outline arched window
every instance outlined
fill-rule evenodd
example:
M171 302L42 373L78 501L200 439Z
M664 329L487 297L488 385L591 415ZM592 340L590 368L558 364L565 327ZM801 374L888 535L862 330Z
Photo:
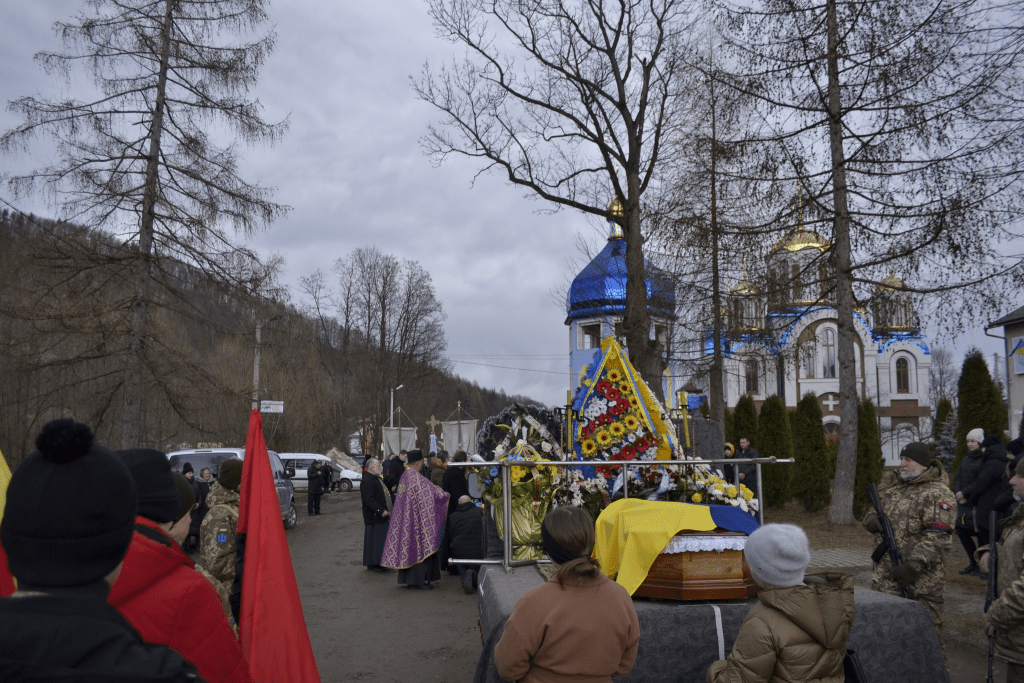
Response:
M906 358L899 358L896 362L896 389L897 393L905 394L910 392L909 363Z
M758 394L759 392L758 380L759 370L759 363L755 360L747 360L745 367L745 393L750 394Z
M802 376L805 378L815 378L816 354L816 350L814 341L807 341L801 347L801 364Z
M826 378L836 378L836 349L835 332L829 328L824 331L823 358L823 372L822 376Z

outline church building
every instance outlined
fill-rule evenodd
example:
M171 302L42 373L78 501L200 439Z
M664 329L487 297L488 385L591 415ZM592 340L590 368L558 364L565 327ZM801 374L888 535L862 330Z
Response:
M725 401L733 409L741 396L750 395L758 406L771 395L778 394L791 409L809 392L818 398L826 433L838 434L840 417L839 402L837 308L828 286L833 277L819 256L831 246L820 234L800 227L779 240L766 255L767 293L746 278L732 286L727 296L723 340ZM911 294L892 272L875 290L870 309L855 308L855 369L858 397L871 399L875 404L886 465L899 465L899 451L907 442L928 439L931 421L929 394L930 351L917 323ZM713 351L712 334L707 333L705 349L709 356Z

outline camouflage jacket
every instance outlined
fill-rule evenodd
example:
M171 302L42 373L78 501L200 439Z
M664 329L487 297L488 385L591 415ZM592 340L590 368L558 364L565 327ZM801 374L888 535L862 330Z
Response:
M238 626L234 619L231 609L229 600L230 592L230 586L226 586L210 574L202 565L197 563L193 568L210 582L216 590L228 619L237 637Z
M955 497L948 484L948 475L939 465L933 464L917 479L904 482L893 472L888 473L879 486L879 497L884 511L890 520L903 562L917 561L923 572L908 588L908 594L911 599L943 602L946 557L952 545L951 537L956 513ZM882 592L898 595L902 589L890 578L893 563L887 553L875 567L872 579L873 587ZM876 535L877 542L882 543L882 535Z
M1024 664L1024 504L1021 504L1005 523L998 549L997 586L998 599L992 603L988 612L989 618L996 629L996 653L1005 659L1018 664ZM988 546L979 549L977 555L987 552Z
M236 529L239 512L240 493L226 489L216 481L211 488L207 498L207 504L211 507L201 524L200 537L199 563L218 581L228 587L232 586L235 576Z

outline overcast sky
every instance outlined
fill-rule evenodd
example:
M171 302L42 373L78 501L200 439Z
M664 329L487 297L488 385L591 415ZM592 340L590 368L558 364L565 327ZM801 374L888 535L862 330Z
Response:
M454 160L434 168L417 143L437 114L415 97L408 78L418 76L425 59L438 66L458 50L435 36L423 0L391 0L384 2L338 2L334 0L292 0L269 5L279 42L252 94L263 104L267 122L290 118L290 130L276 147L249 150L243 162L242 177L277 188L275 199L294 210L250 244L263 253L279 252L286 258L285 282L292 286L293 302L302 302L295 283L319 269L329 275L334 261L365 245L420 263L433 277L436 293L447 315L448 351L456 373L483 386L529 396L550 405L564 404L568 381L568 334L562 292L582 263L577 234L599 249L607 229L579 213L538 214L549 205L528 199L495 174L473 178L479 167L466 160ZM4 101L30 94L54 95L53 84L31 59L35 51L61 49L51 27L56 19L69 19L81 5L80 0L7 0L0 5L0 92ZM979 345L990 361L1001 345L978 330L966 330L955 345L957 366L967 346ZM20 209L51 217L57 212L31 200L17 200ZM0 167L6 170L31 163L31 159L2 157ZM0 130L19 123L7 110L0 112ZM9 191L0 187L0 197L12 202Z

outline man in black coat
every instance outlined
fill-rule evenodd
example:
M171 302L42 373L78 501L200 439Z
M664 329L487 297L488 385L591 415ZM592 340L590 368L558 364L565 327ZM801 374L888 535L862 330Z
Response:
M0 539L7 553L9 569L18 582L18 590L11 599L0 599L0 681L30 680L38 683L79 681L184 683L201 680L194 667L171 648L145 643L135 629L106 599L119 574L134 531L137 502L135 482L125 465L109 450L96 443L90 428L67 418L46 424L36 441L37 451L28 456L14 473L9 487Z
M753 463L738 464L740 474L739 475L740 483L744 485L752 491L757 497L757 487L758 483L757 472L757 465ZM748 438L744 436L739 439L740 450L735 457L739 459L756 458L760 457L758 453L752 446Z
M449 517L448 522L450 533L450 554L453 559L476 559L483 558L483 508L477 506L469 495L464 495L458 500L456 508ZM468 565L458 564L458 569L461 576L463 589L467 593L474 593L477 587L476 578L480 565Z
M397 487L405 470L405 464L408 458L408 454L406 450L401 450L397 456L393 456L386 464L386 469L383 475L383 480L394 502Z
M321 514L320 507L321 497L323 493L323 478L319 460L314 460L307 470L307 491L308 495L307 510L310 516Z

